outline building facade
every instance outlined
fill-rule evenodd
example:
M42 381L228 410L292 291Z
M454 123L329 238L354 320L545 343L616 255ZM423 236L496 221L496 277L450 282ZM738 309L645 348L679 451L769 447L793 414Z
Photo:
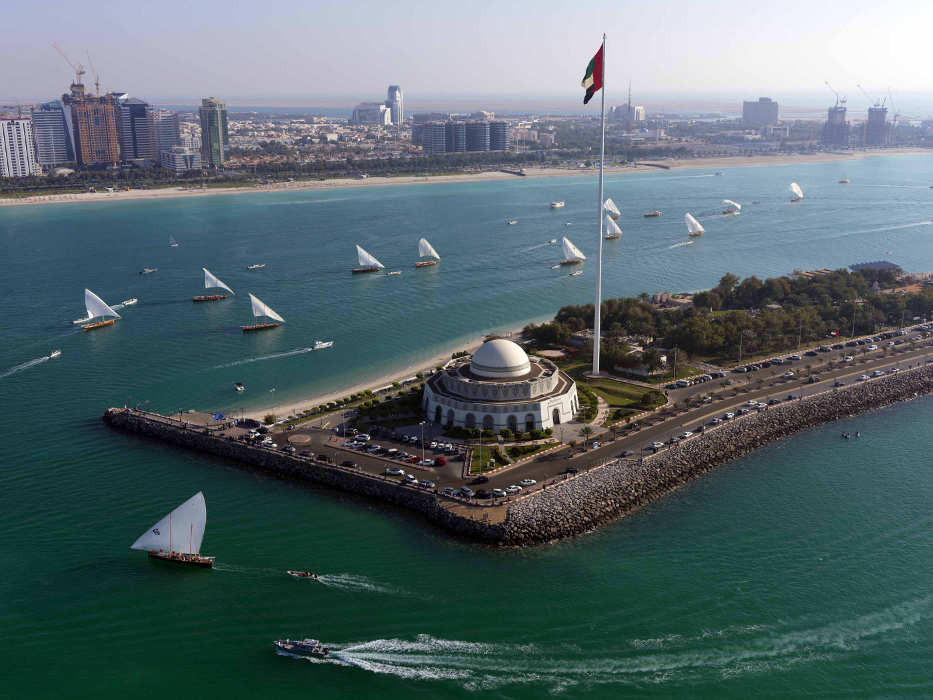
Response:
M761 97L756 101L747 101L743 102L742 120L745 125L750 127L759 128L776 124L779 116L779 104L767 97Z
M389 85L387 92L387 98L385 104L389 110L392 124L399 126L404 122L404 113L403 96L401 87L397 85Z
M174 146L169 149L161 152L159 160L162 167L172 171L177 175L185 172L189 170L201 169L201 155L198 150L187 148L183 146Z
M97 96L86 95L83 84L72 84L70 94L63 95L62 102L70 108L72 120L74 149L78 165L94 165L115 164L120 161L120 144L118 132L118 120L119 98L112 94Z
M179 116L176 112L165 110L152 110L151 115L154 154L162 166L162 152L169 151L176 146L181 145L180 126ZM194 150L200 150L200 143L198 143ZM200 156L198 160L200 167Z
M442 122L427 122L422 126L421 140L422 146L426 154L446 153L446 124Z
M451 121L446 124L446 129L445 148L446 152L466 152L466 123L457 121Z
M887 115L887 111L886 107L877 106L869 108L867 121L865 125L865 134L864 141L866 146L884 146L889 144L890 139L888 125L886 119Z
M506 429L516 432L546 429L571 420L580 408L574 381L549 360L528 356L519 345L502 338L485 342L471 358L454 361L443 370L432 375L425 384L422 407L428 419L442 425L498 431Z
M508 123L504 121L493 121L489 123L490 129L490 150L495 151L505 151L509 150L510 144L510 133Z
M0 118L0 177L24 177L38 175L40 171L36 156L32 118Z
M361 103L354 108L352 113L350 123L358 125L377 125L386 126L392 124L391 111L384 103Z
M489 122L483 121L471 121L466 124L466 150L471 152L476 151L490 151L490 126Z
M155 160L158 153L155 149L151 111L149 104L137 98L127 98L121 101L119 112L119 135L122 161L129 161L142 159Z
M72 131L71 111L65 109L61 101L56 100L38 105L31 110L37 160L44 168L48 168L76 162Z
M849 123L846 118L846 108L843 106L836 105L828 109L828 117L824 127L821 139L822 144L832 146L846 147L850 145L850 130Z
M212 97L202 99L202 104L199 110L201 129L201 163L203 167L218 168L222 167L225 161L225 150L229 143L227 113L226 104L216 99Z

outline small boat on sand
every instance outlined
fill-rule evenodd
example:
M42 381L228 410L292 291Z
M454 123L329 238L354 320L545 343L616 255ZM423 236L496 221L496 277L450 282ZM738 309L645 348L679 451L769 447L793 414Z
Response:
M315 639L306 638L302 640L297 640L285 639L275 640L273 644L277 650L289 654L304 656L312 656L322 658L328 656L329 650L328 648Z
M158 521L134 542L130 549L147 551L150 558L205 568L211 568L215 560L214 556L204 556L199 553L206 526L206 503L202 492L198 492Z
M420 260L415 263L415 266L419 268L435 265L440 260L440 256L433 247L426 239L422 237L419 240L418 244Z
M219 288L224 289L235 295L235 293L231 288L210 272L206 268L202 268L204 275L204 285L205 289ZM227 298L226 294L212 294L208 295L203 295L192 297L192 302L204 302L221 300Z
M251 293L249 294L253 316L257 318L265 317L273 320L270 321L240 326L244 333L274 328L285 322L284 319L271 308Z
M315 580L319 577L316 574L309 571L293 570L288 570L288 574L296 578L305 579L310 579Z
M644 218L651 218L660 217L663 213L659 210L652 210L654 211L645 212L643 215Z
M261 269L265 267L267 265L263 264L251 264L247 266L247 270L252 270Z
M369 273L378 271L384 269L384 265L360 246L356 245L359 267L351 270L353 274Z
M563 265L567 265L582 264L586 257L568 238L564 237L562 239L562 247L564 255L564 259L558 264Z

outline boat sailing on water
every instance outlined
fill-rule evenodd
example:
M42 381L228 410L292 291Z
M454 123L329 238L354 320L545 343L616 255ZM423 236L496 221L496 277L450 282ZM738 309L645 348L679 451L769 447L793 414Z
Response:
M302 640L280 639L273 642L276 649L285 653L302 656L327 657L330 650L316 639L307 638Z
M622 234L622 230L612 218L608 214L605 219L607 227L604 239L607 240L615 240L621 238Z
M423 236L418 242L419 256L422 259L415 263L415 267L424 267L434 265L440 260L440 256L433 247Z
M141 275L146 275L151 274L158 271L158 268L153 268L145 267L138 273Z
M61 356L61 354L62 354L60 349L56 349L51 352L47 357L49 359L54 359Z
M692 214L688 212L684 216L685 223L687 228L689 237L698 237L702 236L705 230L702 226Z
M169 246L172 247L178 247L178 243L171 234L169 237Z
M654 218L659 217L663 214L660 210L652 210L654 211L645 212L643 215L644 218Z
M563 201L552 201L550 204L550 208L555 209L561 208L565 207L565 202Z
M224 289L235 295L235 292L227 285L205 268L201 267L204 274L204 285L205 289L212 289L217 288ZM192 298L192 302L204 302L221 300L227 298L227 294L213 294L207 295L196 296Z
M360 246L356 245L359 267L351 270L353 274L376 272L384 268L384 265Z
M309 571L293 570L288 570L288 574L296 578L304 578L316 580L318 577L317 575Z
M264 264L251 264L247 266L248 271L249 270L263 269L266 265Z
M724 199L723 202L724 208L722 212L725 215L731 214L736 215L740 214L742 208L741 204L729 199Z
M565 265L580 264L587 258L568 238L564 237L562 239L562 247L564 258L560 263L560 265Z
M315 341L313 347L314 350L320 350L329 348L333 346L333 341Z
M157 522L134 542L130 549L148 552L149 557L172 562L207 568L213 567L215 557L200 555L200 549L206 526L206 503L202 492L198 492Z
M251 293L249 295L253 316L257 318L264 317L274 320L271 322L263 322L241 326L243 333L262 330L278 327L280 323L284 323L284 319L271 308Z
M90 322L82 326L84 331L88 331L112 325L114 324L115 320L121 318L119 314L99 297L89 290L85 288L85 302L87 314L87 318L82 320Z
M604 203L603 207L607 214L610 219L614 220L618 220L621 216L621 212L611 198L607 198Z
M789 187L790 190L793 195L790 201L793 202L798 202L802 200L804 195L802 190L796 182L792 182Z

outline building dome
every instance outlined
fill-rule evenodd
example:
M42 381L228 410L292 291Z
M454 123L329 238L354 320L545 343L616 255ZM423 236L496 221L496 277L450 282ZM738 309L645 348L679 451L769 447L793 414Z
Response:
M530 364L528 356L520 346L509 340L498 338L486 342L472 355L470 371L477 376L495 379L521 377L527 375L530 371Z

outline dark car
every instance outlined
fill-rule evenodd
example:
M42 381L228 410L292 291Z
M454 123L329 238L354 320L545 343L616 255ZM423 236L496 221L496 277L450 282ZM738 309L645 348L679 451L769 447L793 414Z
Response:
M488 483L489 477L481 475L474 478L470 483L474 485L479 484Z
M344 460L341 464L341 466L351 468L357 468L357 464L354 461L350 460Z
M618 456L623 458L628 457L632 455L632 452L628 450L623 450Z
M492 495L490 491L486 489L479 489L475 494L475 498L480 499L488 499L492 497Z
M841 343L837 343L833 345L832 344L832 348L838 350L845 348L843 347L845 346Z
M817 356L817 352L813 350L809 350L804 353L804 355L812 357Z
M565 469L565 473L570 474L575 474L579 471L577 467L567 467L569 468Z
M808 377L807 382L808 384L812 384L820 381L820 379L818 375L812 375Z

